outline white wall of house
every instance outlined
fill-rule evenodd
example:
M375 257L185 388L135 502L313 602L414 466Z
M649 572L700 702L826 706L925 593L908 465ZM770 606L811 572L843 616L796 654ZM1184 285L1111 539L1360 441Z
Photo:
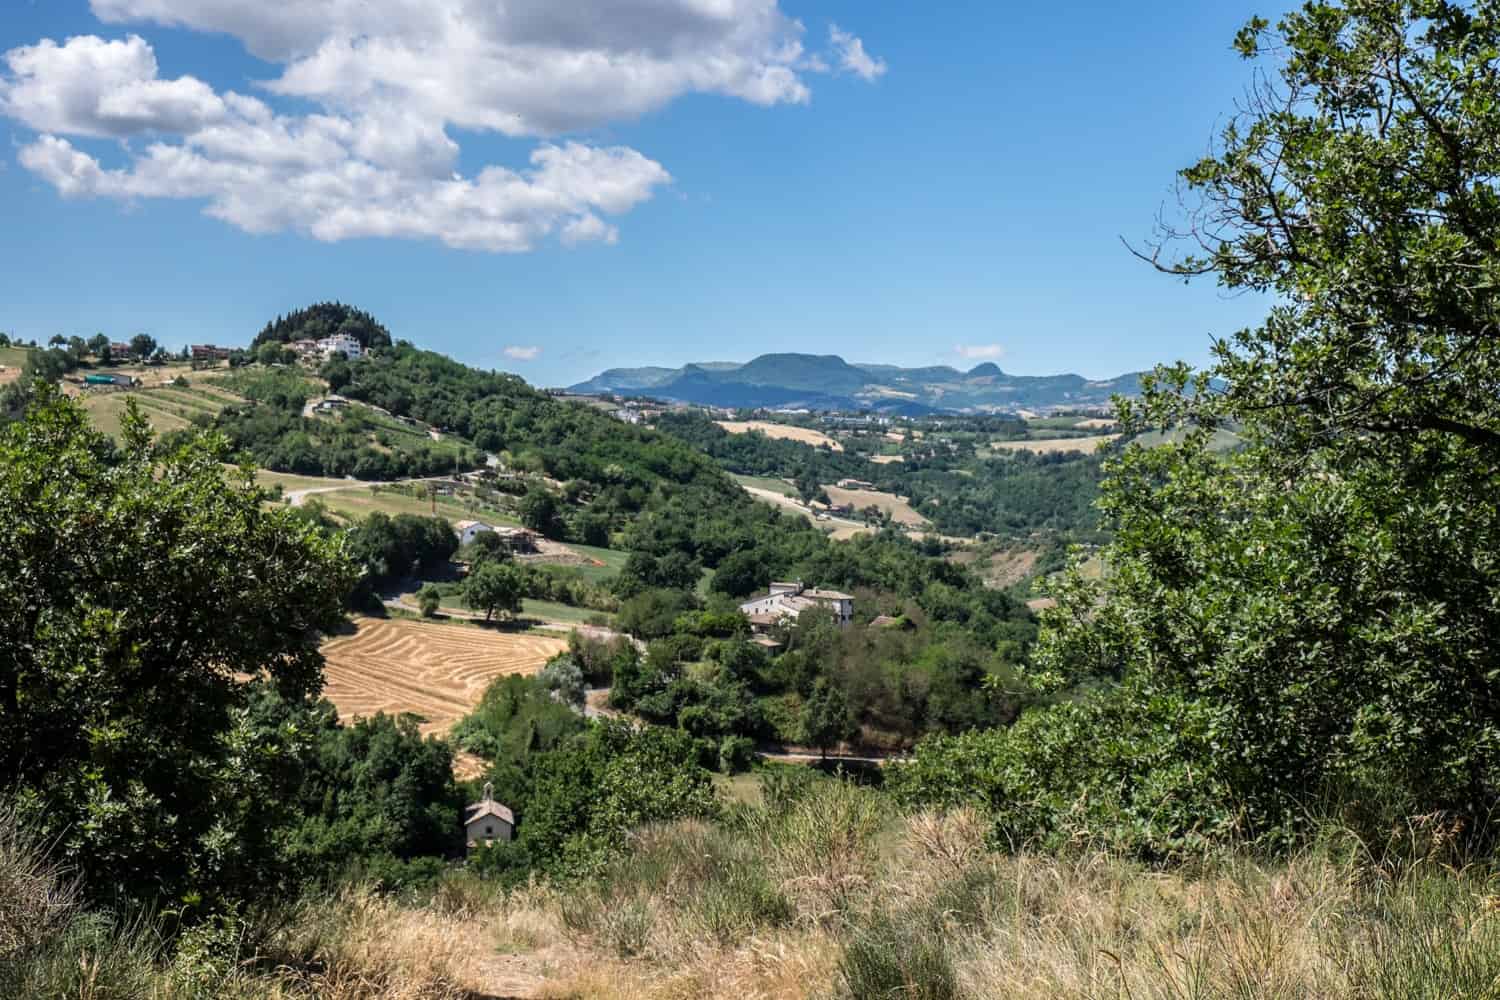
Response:
M484 815L467 824L466 829L466 839L469 843L482 844L488 841L510 842L513 835L513 826L501 818L491 815Z

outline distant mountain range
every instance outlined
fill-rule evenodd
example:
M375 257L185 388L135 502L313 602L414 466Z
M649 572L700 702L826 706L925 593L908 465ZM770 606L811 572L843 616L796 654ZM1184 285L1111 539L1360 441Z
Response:
M765 354L745 363L697 363L678 368L651 367L610 369L568 390L585 394L637 395L723 407L804 407L812 409L869 410L909 415L936 412L1007 412L1107 405L1114 394L1138 395L1140 372L1096 382L1075 374L1048 376L1007 375L994 363L983 363L965 372L946 366L911 368L874 364L852 364L835 355Z

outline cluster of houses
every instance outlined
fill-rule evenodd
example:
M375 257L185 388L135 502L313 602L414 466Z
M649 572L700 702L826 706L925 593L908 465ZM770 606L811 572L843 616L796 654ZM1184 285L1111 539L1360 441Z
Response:
M794 622L804 611L820 608L832 611L840 627L849 625L853 617L853 596L838 591L809 588L798 582L772 582L767 595L743 602L738 608L749 620L753 635L752 642L772 651L780 649L782 644L769 633Z

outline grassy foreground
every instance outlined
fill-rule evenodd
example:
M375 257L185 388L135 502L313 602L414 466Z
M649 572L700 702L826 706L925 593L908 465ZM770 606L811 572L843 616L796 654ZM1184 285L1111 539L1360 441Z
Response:
M995 854L984 847L985 824L971 811L893 817L883 796L851 785L827 781L809 789L768 788L763 802L731 805L719 824L681 823L638 830L617 862L565 886L525 886L509 892L458 871L417 899L395 900L359 887L238 921L208 923L177 938L175 953L141 923L87 915L71 903L60 873L48 871L13 833L0 840L0 977L2 995L92 998L302 998L441 1000L484 997L895 997L934 998L1500 997L1500 886L1492 869L1443 864L1440 830L1425 850L1375 859L1357 850L1326 849L1272 864L1229 855L1186 869L1156 871L1112 857L1083 853L1071 858Z

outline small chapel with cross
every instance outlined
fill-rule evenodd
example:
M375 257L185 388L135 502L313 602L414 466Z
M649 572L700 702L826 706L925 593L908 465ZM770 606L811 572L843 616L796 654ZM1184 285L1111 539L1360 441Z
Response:
M508 807L493 800L493 785L487 782L484 786L482 801L469 805L465 824L467 845L470 850L489 845L496 841L508 842L512 839L514 828L514 815Z

